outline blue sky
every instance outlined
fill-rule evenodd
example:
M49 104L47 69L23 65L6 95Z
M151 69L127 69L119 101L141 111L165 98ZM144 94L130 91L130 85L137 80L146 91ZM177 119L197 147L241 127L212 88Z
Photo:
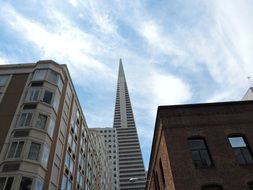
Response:
M250 85L247 76L253 77L253 2L249 0L162 0L158 1L150 0L109 0L49 0L39 1L33 0L19 1L0 1L0 64L25 63L35 62L42 59L51 59L63 64L67 64L76 88L89 127L112 127L119 57L122 58L142 149L146 168L148 167L149 157L152 141L157 105L167 105L206 102L240 100Z

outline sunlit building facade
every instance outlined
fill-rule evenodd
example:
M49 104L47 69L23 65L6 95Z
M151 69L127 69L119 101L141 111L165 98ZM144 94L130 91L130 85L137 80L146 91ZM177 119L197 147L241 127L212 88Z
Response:
M76 189L80 190L107 189L111 188L111 179L110 169L100 169L104 167L110 168L110 164L107 163L106 154L104 150L102 140L99 141L97 135L89 131L69 73L66 65L61 65L53 61L48 60L29 64L1 65L0 68L0 172L0 190L40 190L44 189L51 190L67 190Z

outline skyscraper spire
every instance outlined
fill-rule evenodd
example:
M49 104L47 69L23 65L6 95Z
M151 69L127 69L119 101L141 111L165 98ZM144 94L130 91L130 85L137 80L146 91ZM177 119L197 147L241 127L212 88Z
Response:
M125 76L122 61L120 58L119 65L118 78L117 85L116 100L115 105L114 122L113 127L117 130L119 153L119 170L120 190L129 190L133 189L144 190L145 188L145 171L141 151L138 137L133 114L132 108L128 91L127 84ZM131 177L137 179L134 183L131 181L129 181Z

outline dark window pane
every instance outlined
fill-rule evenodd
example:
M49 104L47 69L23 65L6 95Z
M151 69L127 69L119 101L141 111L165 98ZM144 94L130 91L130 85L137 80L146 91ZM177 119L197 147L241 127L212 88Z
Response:
M16 151L15 158L19 158L21 154L24 143L25 142L19 142L18 146Z
M23 176L21 181L19 190L31 190L32 184L32 178L24 177Z
M6 190L11 190L14 177L13 179L13 177L9 177L6 184L5 189Z
M45 102L49 104L51 103L53 93L49 91L46 90L44 95L43 102Z
M249 164L253 164L253 160L252 156L247 148L245 147L246 148L241 148L241 151L244 157L246 163Z
M14 156L17 144L17 142L13 142L11 145L8 155L8 158L13 158Z
M5 185L6 177L1 177L0 180L0 190L3 190Z
M205 144L203 139L192 139L190 140L189 141L189 145L191 150L205 149L205 147L206 149Z
M248 183L249 190L253 190L253 181L252 181Z
M202 163L203 163L203 166L207 166L207 167L211 166L211 161L209 156L207 150L203 150L201 151L200 151Z
M234 152L236 158L240 164L253 164L253 158L251 153L249 147L248 147L244 137L240 136L241 137L230 137L228 138L231 146Z
M212 162L209 154L207 148L206 144L204 139L189 139L188 142L189 148L190 146L193 161L195 166L198 167L208 167L212 166Z

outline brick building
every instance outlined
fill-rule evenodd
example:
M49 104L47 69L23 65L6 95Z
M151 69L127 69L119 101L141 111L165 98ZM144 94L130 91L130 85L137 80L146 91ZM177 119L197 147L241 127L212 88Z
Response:
M253 141L253 101L238 101L236 102L227 102L185 105L165 106L159 106L157 115L147 180L146 187L147 190L237 190L253 190L253 159L252 155Z

